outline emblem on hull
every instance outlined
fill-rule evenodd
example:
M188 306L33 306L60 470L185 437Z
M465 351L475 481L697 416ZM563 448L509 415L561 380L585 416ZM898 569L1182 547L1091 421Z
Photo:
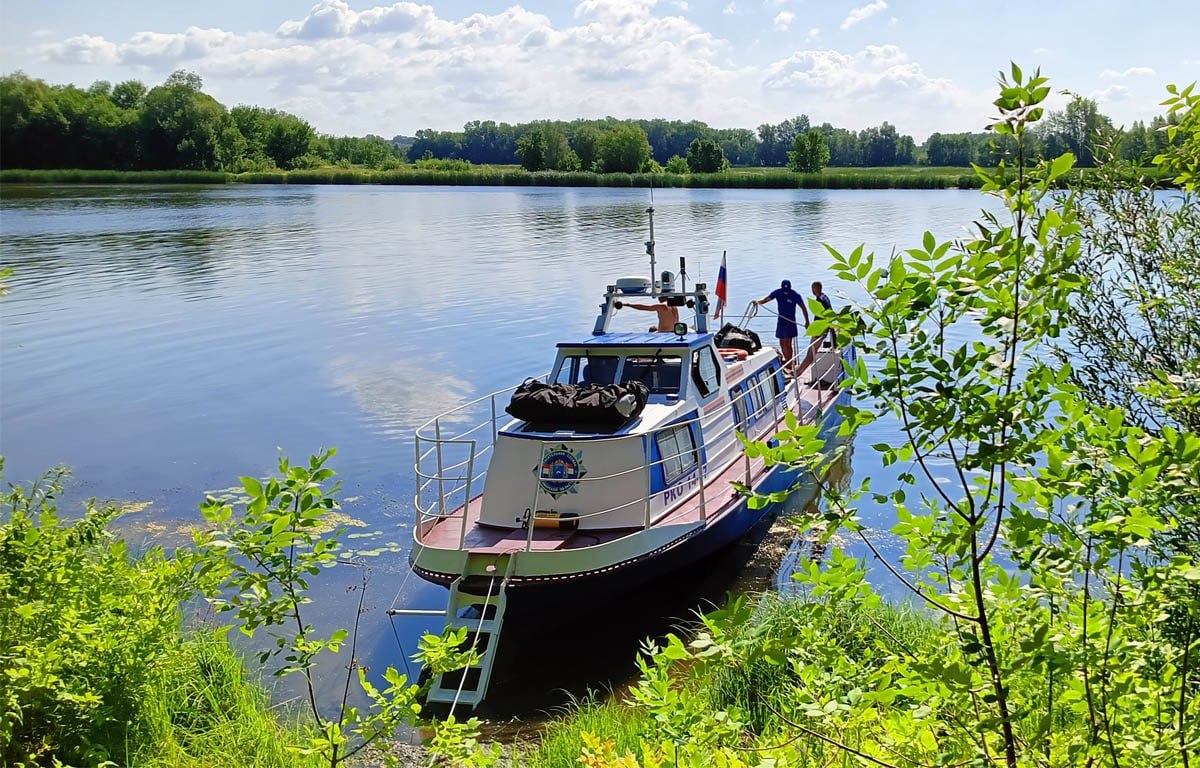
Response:
M532 473L540 478L541 488L554 499L570 493L578 493L577 481L586 475L586 470L582 463L582 450L574 451L563 444L557 447L544 449L542 458L539 464L533 468Z

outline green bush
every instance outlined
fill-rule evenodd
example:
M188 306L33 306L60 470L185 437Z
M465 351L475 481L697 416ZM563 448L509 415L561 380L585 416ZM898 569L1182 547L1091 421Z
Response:
M291 163L291 168L297 170L304 170L320 168L327 164L327 160L319 156L310 153L306 153L293 159Z
M55 499L61 489L62 469L30 488L14 487L0 502L0 622L0 761L7 765L96 764L109 760L125 763L128 729L142 721L141 705L157 681L156 669L179 650L180 600L187 594L186 575L181 567L155 550L135 559L105 528L120 512L116 507L90 504L82 518L66 523L58 517Z
M420 159L414 163L415 167L424 170L447 171L468 171L473 167L469 160L457 159L442 159L429 157Z

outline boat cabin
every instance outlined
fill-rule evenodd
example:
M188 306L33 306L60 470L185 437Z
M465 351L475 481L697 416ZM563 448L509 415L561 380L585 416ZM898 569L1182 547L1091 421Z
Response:
M697 487L700 466L728 463L741 449L735 432L752 430L756 423L781 415L786 392L778 356L769 348L752 354L717 350L713 334L691 332L681 335L661 333L610 333L558 344L556 360L547 379L548 384L581 387L642 384L648 391L644 408L621 423L605 425L560 418L549 424L517 419L499 429L483 495L479 524L510 529L540 524L568 525L582 530L644 527L665 515Z

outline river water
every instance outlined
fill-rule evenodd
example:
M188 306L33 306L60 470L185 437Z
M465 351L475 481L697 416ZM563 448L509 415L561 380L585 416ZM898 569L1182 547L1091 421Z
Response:
M10 296L0 301L0 444L7 482L27 482L58 463L73 471L65 506L93 497L131 505L120 530L138 546L186 543L205 495L236 487L239 475L268 475L281 453L297 460L333 445L352 548L374 552L361 648L370 666L401 665L421 632L438 627L426 619L386 620L387 606L444 608L445 591L405 575L413 518L413 428L438 412L547 370L557 340L590 332L604 286L619 276L645 274L647 190L538 188L270 186L7 186L0 191L0 264L14 268ZM691 278L714 284L722 252L728 252L731 308L737 313L787 279L804 292L818 278L837 304L863 297L831 277L825 243L843 251L863 243L880 254L918 245L926 229L943 238L963 236L988 200L973 191L720 190L655 190L658 268L674 269L683 255ZM736 581L682 587L638 610L599 619L631 643ZM348 625L354 604L342 595L360 576L352 567L335 568L313 590L317 625ZM898 469L883 467L868 445L896 439L896 424L883 420L861 436L851 471L881 489ZM627 675L633 655L622 646L615 663L575 663L556 685L601 685ZM625 312L613 328L645 328L650 314ZM749 554L743 550L712 573L733 578ZM586 660L579 637L566 636L553 647ZM547 649L545 664L561 671L561 654ZM764 316L757 328L769 338L773 322Z

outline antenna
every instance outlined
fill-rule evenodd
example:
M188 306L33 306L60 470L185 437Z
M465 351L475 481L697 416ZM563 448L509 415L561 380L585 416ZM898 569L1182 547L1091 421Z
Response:
M656 275L655 268L656 264L655 255L654 224L653 220L654 212L653 204L645 210L649 217L649 235L650 239L645 242L646 252L650 257L650 273L652 294L657 296L659 291L655 289L655 279Z

